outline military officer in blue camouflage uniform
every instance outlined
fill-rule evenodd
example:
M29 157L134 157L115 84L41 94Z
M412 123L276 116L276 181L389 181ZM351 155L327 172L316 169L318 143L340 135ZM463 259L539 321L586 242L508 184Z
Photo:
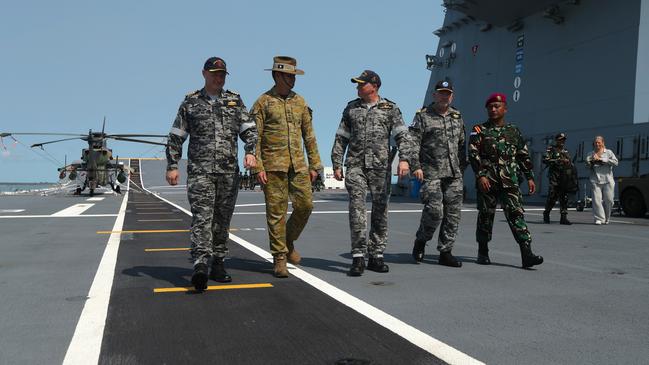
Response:
M525 141L519 129L514 125L505 123L505 115L507 111L506 96L500 93L495 93L489 96L485 104L489 118L487 122L473 126L470 133L469 160L476 177L478 208L478 215L476 233L476 239L479 245L477 264L490 265L490 259L488 255L488 243L491 239L496 205L500 201L506 218L515 239L520 247L523 268L541 264L544 259L540 256L534 255L531 249L531 236L524 218L524 212L522 198L519 186L519 171L523 174L527 180L529 191L532 195L536 190L533 173L533 167Z
M442 80L435 85L434 102L418 111L409 129L417 152L411 167L414 176L423 183L420 190L421 199L424 206L412 253L415 262L420 263L424 257L426 242L432 239L434 232L441 223L437 248L440 253L438 264L451 267L461 267L462 263L455 258L451 252L458 232L463 196L463 172L466 165L466 151L464 122L459 111L450 106L453 100L453 87L450 81Z
M335 178L340 181L343 177L342 165L346 149L347 153L344 163L346 170L345 186L349 194L349 213L353 262L349 272L349 276L361 276L365 268L365 254L369 254L367 268L377 272L389 272L389 267L384 263L383 256L387 241L387 212L391 183L391 165L394 151L391 151L390 141L393 137L400 152L399 175L404 177L409 171L409 161L412 156L412 143L400 111L395 103L379 96L378 92L381 85L380 77L372 70L364 70L360 76L351 79L351 83L356 83L359 98L349 102L343 112L342 119L336 133L331 155ZM368 188L372 199L371 226L369 234L369 244L366 236L367 220L365 202Z
M244 168L256 167L255 148L257 140L257 133L255 122L251 120L242 99L237 93L223 89L227 73L225 60L217 57L211 57L205 62L202 73L205 80L204 88L187 95L181 104L168 137L166 179L170 185L177 185L179 180L178 163L181 158L183 142L189 137L187 177L188 198L192 211L191 240L191 254L195 264L191 282L197 290L204 290L207 286L209 261L212 257L212 266L209 278L221 282L230 282L232 279L225 269L223 260L228 251L226 244L229 232L229 227L238 191L239 168L238 163L238 136L245 142Z

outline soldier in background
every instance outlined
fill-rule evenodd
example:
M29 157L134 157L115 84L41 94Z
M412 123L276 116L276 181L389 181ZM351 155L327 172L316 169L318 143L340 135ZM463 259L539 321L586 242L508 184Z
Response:
M491 239L496 206L500 200L507 221L516 241L520 247L523 268L541 264L544 259L540 256L534 255L531 249L531 236L524 218L524 212L522 198L519 186L518 171L522 172L527 180L530 195L534 193L536 189L534 181L533 168L527 146L519 129L514 125L505 123L505 115L507 111L506 98L504 94L496 93L489 96L485 104L489 118L487 122L473 126L470 133L469 160L476 177L478 215L476 233L476 239L479 245L477 263L487 265L491 263L488 254L488 243Z
M318 176L318 171L322 168L312 123L312 112L303 98L292 91L296 75L303 75L305 72L296 68L297 61L292 57L276 56L273 61L272 75L275 83L274 87L259 97L252 108L251 113L256 123L259 134L257 145L257 166L255 170L259 182L263 187L266 205L266 214L271 252L274 258L274 276L282 278L288 277L287 262L298 264L301 258L294 245L305 226L313 208L312 197L312 184ZM289 197L291 198L293 211L289 219L286 219ZM308 166L304 158L305 147L308 155Z
M555 136L555 145L547 148L543 161L548 167L549 190L543 215L543 223L550 223L550 213L554 206L557 200L559 200L560 206L560 224L567 225L573 224L567 218L568 198L568 194L576 191L577 186L576 181L576 169L571 160L569 152L564 148L566 139L565 133L560 133Z
M254 154L257 140L257 133L254 122L250 118L242 99L237 93L223 89L227 73L225 60L217 57L211 57L205 62L202 73L205 83L203 88L187 95L181 105L168 137L168 145L166 150L167 164L166 180L171 185L177 185L179 177L178 164L182 154L182 144L190 136L188 151L187 182L188 198L192 213L191 236L191 253L194 264L192 283L198 291L206 289L208 277L208 262L212 257L212 265L209 277L219 282L231 282L231 278L224 268L224 258L228 251L226 246L231 218L238 192L238 180L239 174L238 159L237 134L245 143L244 168L257 166Z
M389 272L389 267L384 263L383 256L387 241L387 212L391 183L391 166L393 155L390 150L390 140L393 136L400 151L399 175L403 176L409 173L409 161L412 157L412 143L400 111L395 103L378 95L381 84L380 78L374 71L366 70L359 76L350 80L356 84L359 98L349 102L343 112L342 119L336 133L331 155L335 177L339 182L344 178L342 168L346 149L347 155L345 160L346 172L345 185L349 195L349 213L353 262L349 272L349 276L361 276L365 268L365 254L369 254L367 269L378 272ZM367 219L365 202L368 187L372 198L371 226L369 234L369 245L366 236Z
M453 85L448 81L443 80L437 83L433 94L434 102L418 111L409 129L415 146L415 158L412 166L413 174L422 184L420 191L422 202L424 206L412 253L415 263L423 261L426 242L432 239L434 232L441 223L437 248L440 253L438 264L451 267L459 267L463 265L451 253L457 234L459 225L463 198L463 172L466 166L466 151L464 122L459 111L450 106L453 100Z

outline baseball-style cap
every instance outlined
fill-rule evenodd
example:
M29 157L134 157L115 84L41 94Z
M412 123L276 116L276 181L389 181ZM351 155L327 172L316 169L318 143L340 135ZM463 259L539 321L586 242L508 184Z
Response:
M377 75L374 71L368 70L364 70L359 77L351 78L351 82L354 83L364 84L365 83L371 83L378 87L382 86L381 85L381 80L378 74Z
M286 56L275 56L273 59L273 67L270 69L264 69L267 71L271 71L280 72L297 75L304 75L304 71L300 69L297 69L297 60L294 58Z
M436 83L435 88L436 91L446 91L453 92L453 87L451 82L447 80L441 80Z
M560 133L555 136L555 140L566 140L566 138L567 138L565 133Z
M494 102L501 102L506 104L507 103L505 94L499 93L492 93L487 99L485 103L485 107Z
M214 72L223 71L227 74L228 74L225 61L221 58L217 57L211 57L206 60L206 61L203 68L205 71Z

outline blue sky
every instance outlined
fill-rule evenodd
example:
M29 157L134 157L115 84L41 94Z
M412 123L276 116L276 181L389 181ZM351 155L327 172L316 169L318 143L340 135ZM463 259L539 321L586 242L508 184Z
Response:
M28 1L6 3L0 15L0 120L1 132L40 132L87 133L88 129L99 130L105 115L108 133L136 133L167 134L184 94L202 87L201 65L209 56L220 56L226 60L230 74L225 88L239 92L249 108L258 96L272 86L271 74L262 70L271 67L273 55L288 55L298 58L298 66L307 73L298 77L294 90L304 96L314 111L314 123L321 156L325 165L331 165L330 152L342 110L348 101L356 98L355 86L348 80L365 69L375 70L382 78L381 94L399 104L407 124L422 105L430 75L425 66L425 54L435 52L438 39L431 33L442 24L444 14L440 1L285 1L186 1ZM5 150L0 151L1 181L18 182L57 181L56 164L8 138L4 138ZM160 148L124 142L111 142L113 153L123 157L145 157L164 156ZM80 140L48 145L45 151L62 163L66 154L69 161L79 158L85 143ZM16 137L27 145L48 140L44 137Z

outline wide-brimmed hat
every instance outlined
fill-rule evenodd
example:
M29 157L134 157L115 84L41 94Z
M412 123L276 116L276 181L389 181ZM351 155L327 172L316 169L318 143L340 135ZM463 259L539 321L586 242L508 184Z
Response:
M272 69L264 69L267 71L275 71L280 72L297 75L304 75L304 71L296 68L297 64L296 59L291 57L285 56L275 56L273 59L273 65Z

